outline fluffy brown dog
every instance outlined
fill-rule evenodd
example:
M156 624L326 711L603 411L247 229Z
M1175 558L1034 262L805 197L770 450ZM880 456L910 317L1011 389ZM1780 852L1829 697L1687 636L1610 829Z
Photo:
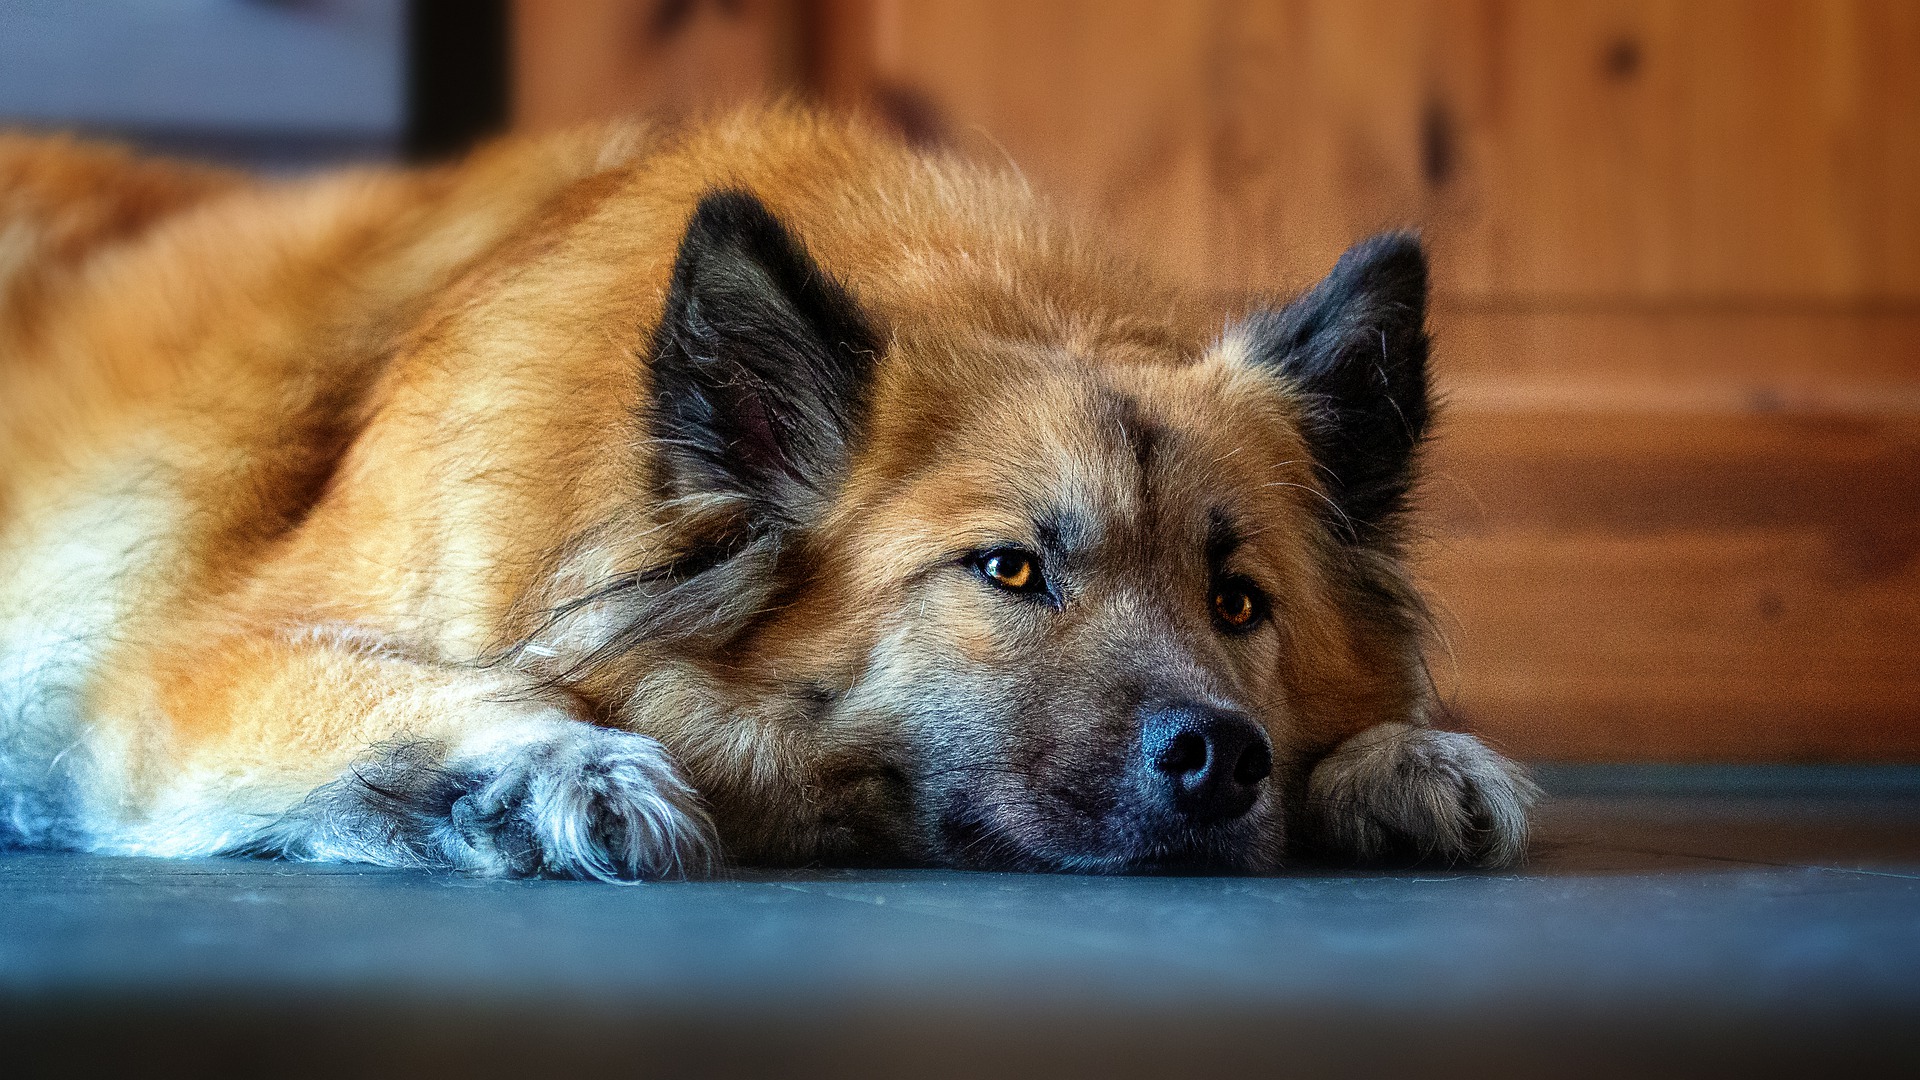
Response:
M349 173L296 184L267 184L64 141L0 140L0 843L161 855L239 853L626 879L705 872L723 864L878 861L1031 869L1274 868L1290 850L1507 864L1522 856L1531 786L1474 738L1429 728L1419 602L1399 568L1399 524L1427 417L1424 257L1409 237L1360 244L1308 295L1271 310L1227 314L1101 252L1051 218L1018 176L904 148L856 125L776 110L669 136L627 126L498 146L445 171Z

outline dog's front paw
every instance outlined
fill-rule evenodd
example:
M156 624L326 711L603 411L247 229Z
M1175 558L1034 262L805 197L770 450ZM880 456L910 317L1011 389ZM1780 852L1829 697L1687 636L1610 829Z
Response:
M660 742L644 736L567 721L558 732L535 741L507 746L490 755L482 782L452 803L452 827L466 849L456 861L471 869L514 876L547 876L629 881L697 876L713 869L717 847L712 824L693 789L683 780Z
M1364 860L1417 859L1493 868L1513 865L1525 858L1529 811L1539 792L1522 768L1496 754L1474 736L1397 723L1376 725L1347 740L1313 768L1307 784L1306 815L1313 843L1325 853Z

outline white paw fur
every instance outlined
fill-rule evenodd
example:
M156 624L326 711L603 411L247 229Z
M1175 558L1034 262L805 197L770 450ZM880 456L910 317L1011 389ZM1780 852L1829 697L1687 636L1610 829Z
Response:
M705 875L715 869L719 847L708 812L660 743L646 736L602 728L541 708L519 718L499 717L452 747L434 740L404 741L378 745L337 780L308 793L299 803L225 852L310 861L351 861L393 866L454 868L492 875L574 877L623 882Z
M571 722L546 739L502 748L483 762L455 761L450 768L465 773L483 765L485 780L454 803L451 814L454 831L464 843L466 868L499 874L593 878L610 881L631 881L704 875L713 870L717 848L713 826L694 789L682 778L661 743L644 736Z
M1474 736L1400 723L1376 725L1348 739L1313 768L1308 781L1307 802L1317 840L1332 853L1367 860L1410 855L1422 859L1494 868L1517 865L1526 855L1529 811L1540 791L1521 767L1495 753Z

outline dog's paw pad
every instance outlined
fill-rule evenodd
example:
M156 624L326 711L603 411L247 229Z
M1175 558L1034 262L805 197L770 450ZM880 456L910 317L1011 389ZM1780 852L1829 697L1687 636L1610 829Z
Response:
M712 825L694 790L682 779L661 744L645 736L570 723L565 732L509 749L483 773L484 779L452 805L452 827L468 849L471 868L514 876L548 876L630 881L696 876L712 871L717 847Z
M1352 737L1314 767L1308 782L1307 803L1316 843L1328 852L1366 860L1415 859L1495 868L1515 865L1526 856L1529 811L1539 791L1523 770L1470 735L1402 724L1382 724Z

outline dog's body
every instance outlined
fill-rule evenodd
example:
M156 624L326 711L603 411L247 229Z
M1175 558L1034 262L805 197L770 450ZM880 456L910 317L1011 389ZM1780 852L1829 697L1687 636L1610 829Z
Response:
M1189 866L1270 870L1290 847L1504 865L1522 854L1529 784L1471 737L1429 729L1418 602L1398 570L1397 523L1426 419L1424 265L1412 241L1389 237L1355 249L1322 287L1288 307L1237 320L1093 250L1047 216L1018 177L908 150L851 124L771 111L669 137L624 127L498 146L444 171L359 173L276 187L62 141L0 140L0 844L178 856L227 852L627 879L703 872L719 862L870 861L1099 870Z

